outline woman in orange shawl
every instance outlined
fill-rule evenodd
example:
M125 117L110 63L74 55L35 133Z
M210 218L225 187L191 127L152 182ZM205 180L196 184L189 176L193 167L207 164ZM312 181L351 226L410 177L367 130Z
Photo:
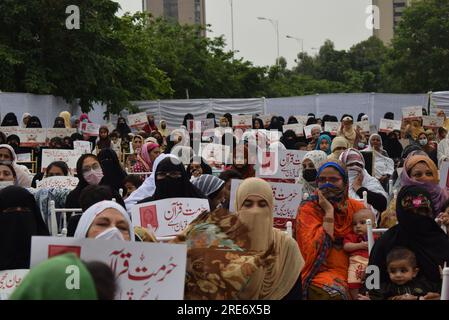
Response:
M353 213L365 207L362 202L348 198L348 182L347 171L342 163L329 161L322 165L318 171L317 180L318 188L317 192L301 205L298 211L296 238L301 252L305 261L305 265L301 273L301 277L303 281L303 298L311 300L344 300L349 298L347 279L347 275L349 264L349 257L343 249L343 237L352 231L352 219Z

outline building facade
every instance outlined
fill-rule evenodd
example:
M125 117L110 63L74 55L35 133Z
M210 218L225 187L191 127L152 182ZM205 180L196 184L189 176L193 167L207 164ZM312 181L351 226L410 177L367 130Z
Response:
M379 24L380 29L374 29L373 35L377 37L385 43L383 44L389 45L393 37L397 26L402 17L403 12L407 6L411 5L412 0L373 0L373 5L379 8Z

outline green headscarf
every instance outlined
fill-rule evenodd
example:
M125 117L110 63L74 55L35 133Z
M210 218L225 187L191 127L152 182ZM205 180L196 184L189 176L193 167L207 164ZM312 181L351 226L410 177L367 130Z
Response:
M49 259L32 268L17 289L10 295L10 300L97 300L97 295L96 288L92 277L87 268L77 256L72 253L57 256ZM78 267L79 273L79 289L68 289L66 286L66 280L70 285L73 283L70 279L67 281L67 279L75 274L73 271L66 273L66 269L69 265Z

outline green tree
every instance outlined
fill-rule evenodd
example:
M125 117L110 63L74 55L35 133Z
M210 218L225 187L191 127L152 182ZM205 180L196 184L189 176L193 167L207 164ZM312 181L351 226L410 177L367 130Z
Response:
M384 87L395 92L405 92L420 93L430 91L447 90L449 85L449 0L424 0L415 2L405 10L392 41L392 50L389 56L389 60L385 64L383 70L385 81Z

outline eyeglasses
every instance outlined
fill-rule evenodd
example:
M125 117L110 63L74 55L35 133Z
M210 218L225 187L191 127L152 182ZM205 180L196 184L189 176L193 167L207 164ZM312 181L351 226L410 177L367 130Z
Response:
M82 172L84 173L88 172L92 170L97 170L101 168L100 164L99 163L95 163L91 166L85 166L82 168Z
M163 172L161 171L156 173L156 179L159 180L165 179L166 177L170 177L174 179L177 179L182 177L182 173L178 171L167 172Z
M343 179L340 177L319 177L316 179L318 183L323 184L329 182L334 184L338 182Z

